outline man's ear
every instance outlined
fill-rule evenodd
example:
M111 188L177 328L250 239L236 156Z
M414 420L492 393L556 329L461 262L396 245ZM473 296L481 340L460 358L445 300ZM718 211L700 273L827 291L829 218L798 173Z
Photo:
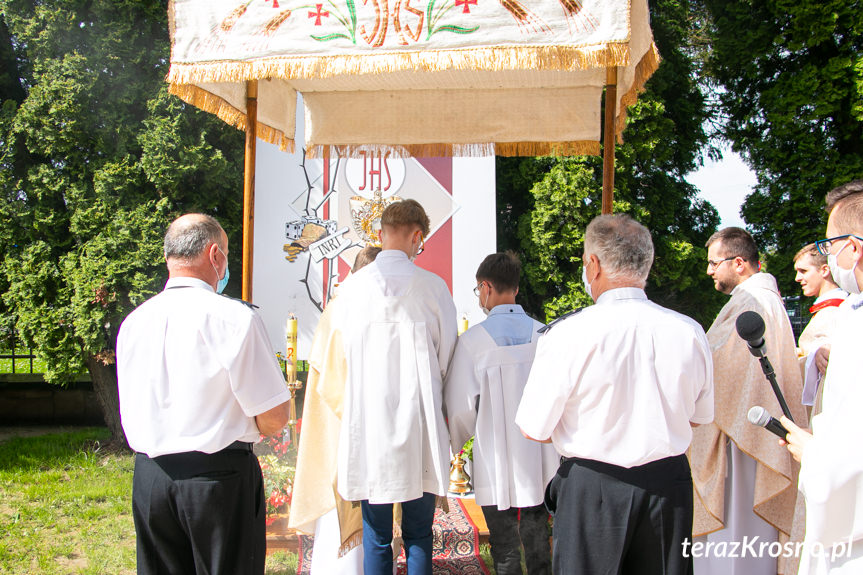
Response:
M216 252L220 251L218 246L215 242L211 244L210 245L208 249L208 257L211 262L214 262L216 258Z
M856 262L860 262L863 257L863 242L854 236L850 236L849 238L853 252L852 256Z
M829 265L825 264L821 266L820 265L819 272L820 276L824 279L831 279L832 275L830 270Z
M592 279L589 277L587 278L592 284L600 274L602 270L601 264L598 258L595 254L589 254L588 261L592 261L593 263L592 267L595 271L595 275Z

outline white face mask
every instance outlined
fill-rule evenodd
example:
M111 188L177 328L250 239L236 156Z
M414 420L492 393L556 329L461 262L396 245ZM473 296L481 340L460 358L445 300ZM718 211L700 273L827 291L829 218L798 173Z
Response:
M582 280L585 286L588 295L593 298L591 291L591 285L587 278L586 267L586 263L584 263L582 267Z
M835 254L830 254L827 256L828 260L828 265L834 280L840 288L851 294L860 294L861 290L858 284L855 274L855 267L848 269L842 268L838 263L838 255L850 244L850 240L846 240L846 244Z
M486 301L484 304L480 299L481 309L483 311L484 315L488 316L489 315L491 310L485 306L488 302L488 296L487 294Z

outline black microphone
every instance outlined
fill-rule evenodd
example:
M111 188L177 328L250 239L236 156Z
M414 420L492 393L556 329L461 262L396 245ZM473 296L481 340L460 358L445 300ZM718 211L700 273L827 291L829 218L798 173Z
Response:
M739 315L736 321L736 329L740 337L747 342L750 351L755 357L760 358L766 356L766 348L765 341L763 337L765 330L765 324L763 319L757 312L751 311L745 311Z
M773 418L762 406L753 406L749 411L747 417L750 423L764 428L784 440L788 432L779 420Z
M736 321L736 328L739 336L746 341L752 355L758 358L764 373L770 384L784 415L793 421L790 410L776 380L775 372L766 355L766 343L764 339L765 325L763 318L755 311L745 311L739 315Z

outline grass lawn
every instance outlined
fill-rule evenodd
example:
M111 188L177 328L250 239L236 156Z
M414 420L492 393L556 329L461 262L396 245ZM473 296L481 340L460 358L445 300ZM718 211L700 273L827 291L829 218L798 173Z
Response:
M23 438L13 438L0 444L0 575L67 575L72 574L135 575L135 536L131 510L132 477L134 464L132 453L109 452L104 446L111 436L105 428L89 428L74 432ZM297 557L294 553L278 551L267 557L267 575L296 575ZM487 565L492 565L488 545L481 545L481 554Z
M30 360L27 358L15 358L15 373L21 374L24 373L30 373ZM0 358L0 374L9 374L13 373L12 368L12 358ZM44 360L34 359L33 364L33 373L43 373L48 365ZM0 354L6 355L11 354L11 350L0 350ZM17 350L15 354L27 354L28 350Z
M75 432L26 438L13 438L0 445L0 573L7 574L135 574L135 539L130 507L133 463L132 454L108 454L101 447L110 437L106 429L94 428Z

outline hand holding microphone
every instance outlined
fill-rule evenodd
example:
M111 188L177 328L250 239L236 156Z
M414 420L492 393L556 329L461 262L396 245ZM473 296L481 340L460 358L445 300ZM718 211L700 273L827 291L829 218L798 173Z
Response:
M760 406L753 406L749 411L747 415L748 420L752 424L766 429L785 441L788 431L780 421L774 418L768 413L766 409Z
M782 421L774 419L762 406L754 406L749 411L747 417L750 423L764 428L778 436L782 440L781 444L786 445L794 459L800 462L803 454L804 448L813 437L808 431L800 428L792 421L783 417Z

